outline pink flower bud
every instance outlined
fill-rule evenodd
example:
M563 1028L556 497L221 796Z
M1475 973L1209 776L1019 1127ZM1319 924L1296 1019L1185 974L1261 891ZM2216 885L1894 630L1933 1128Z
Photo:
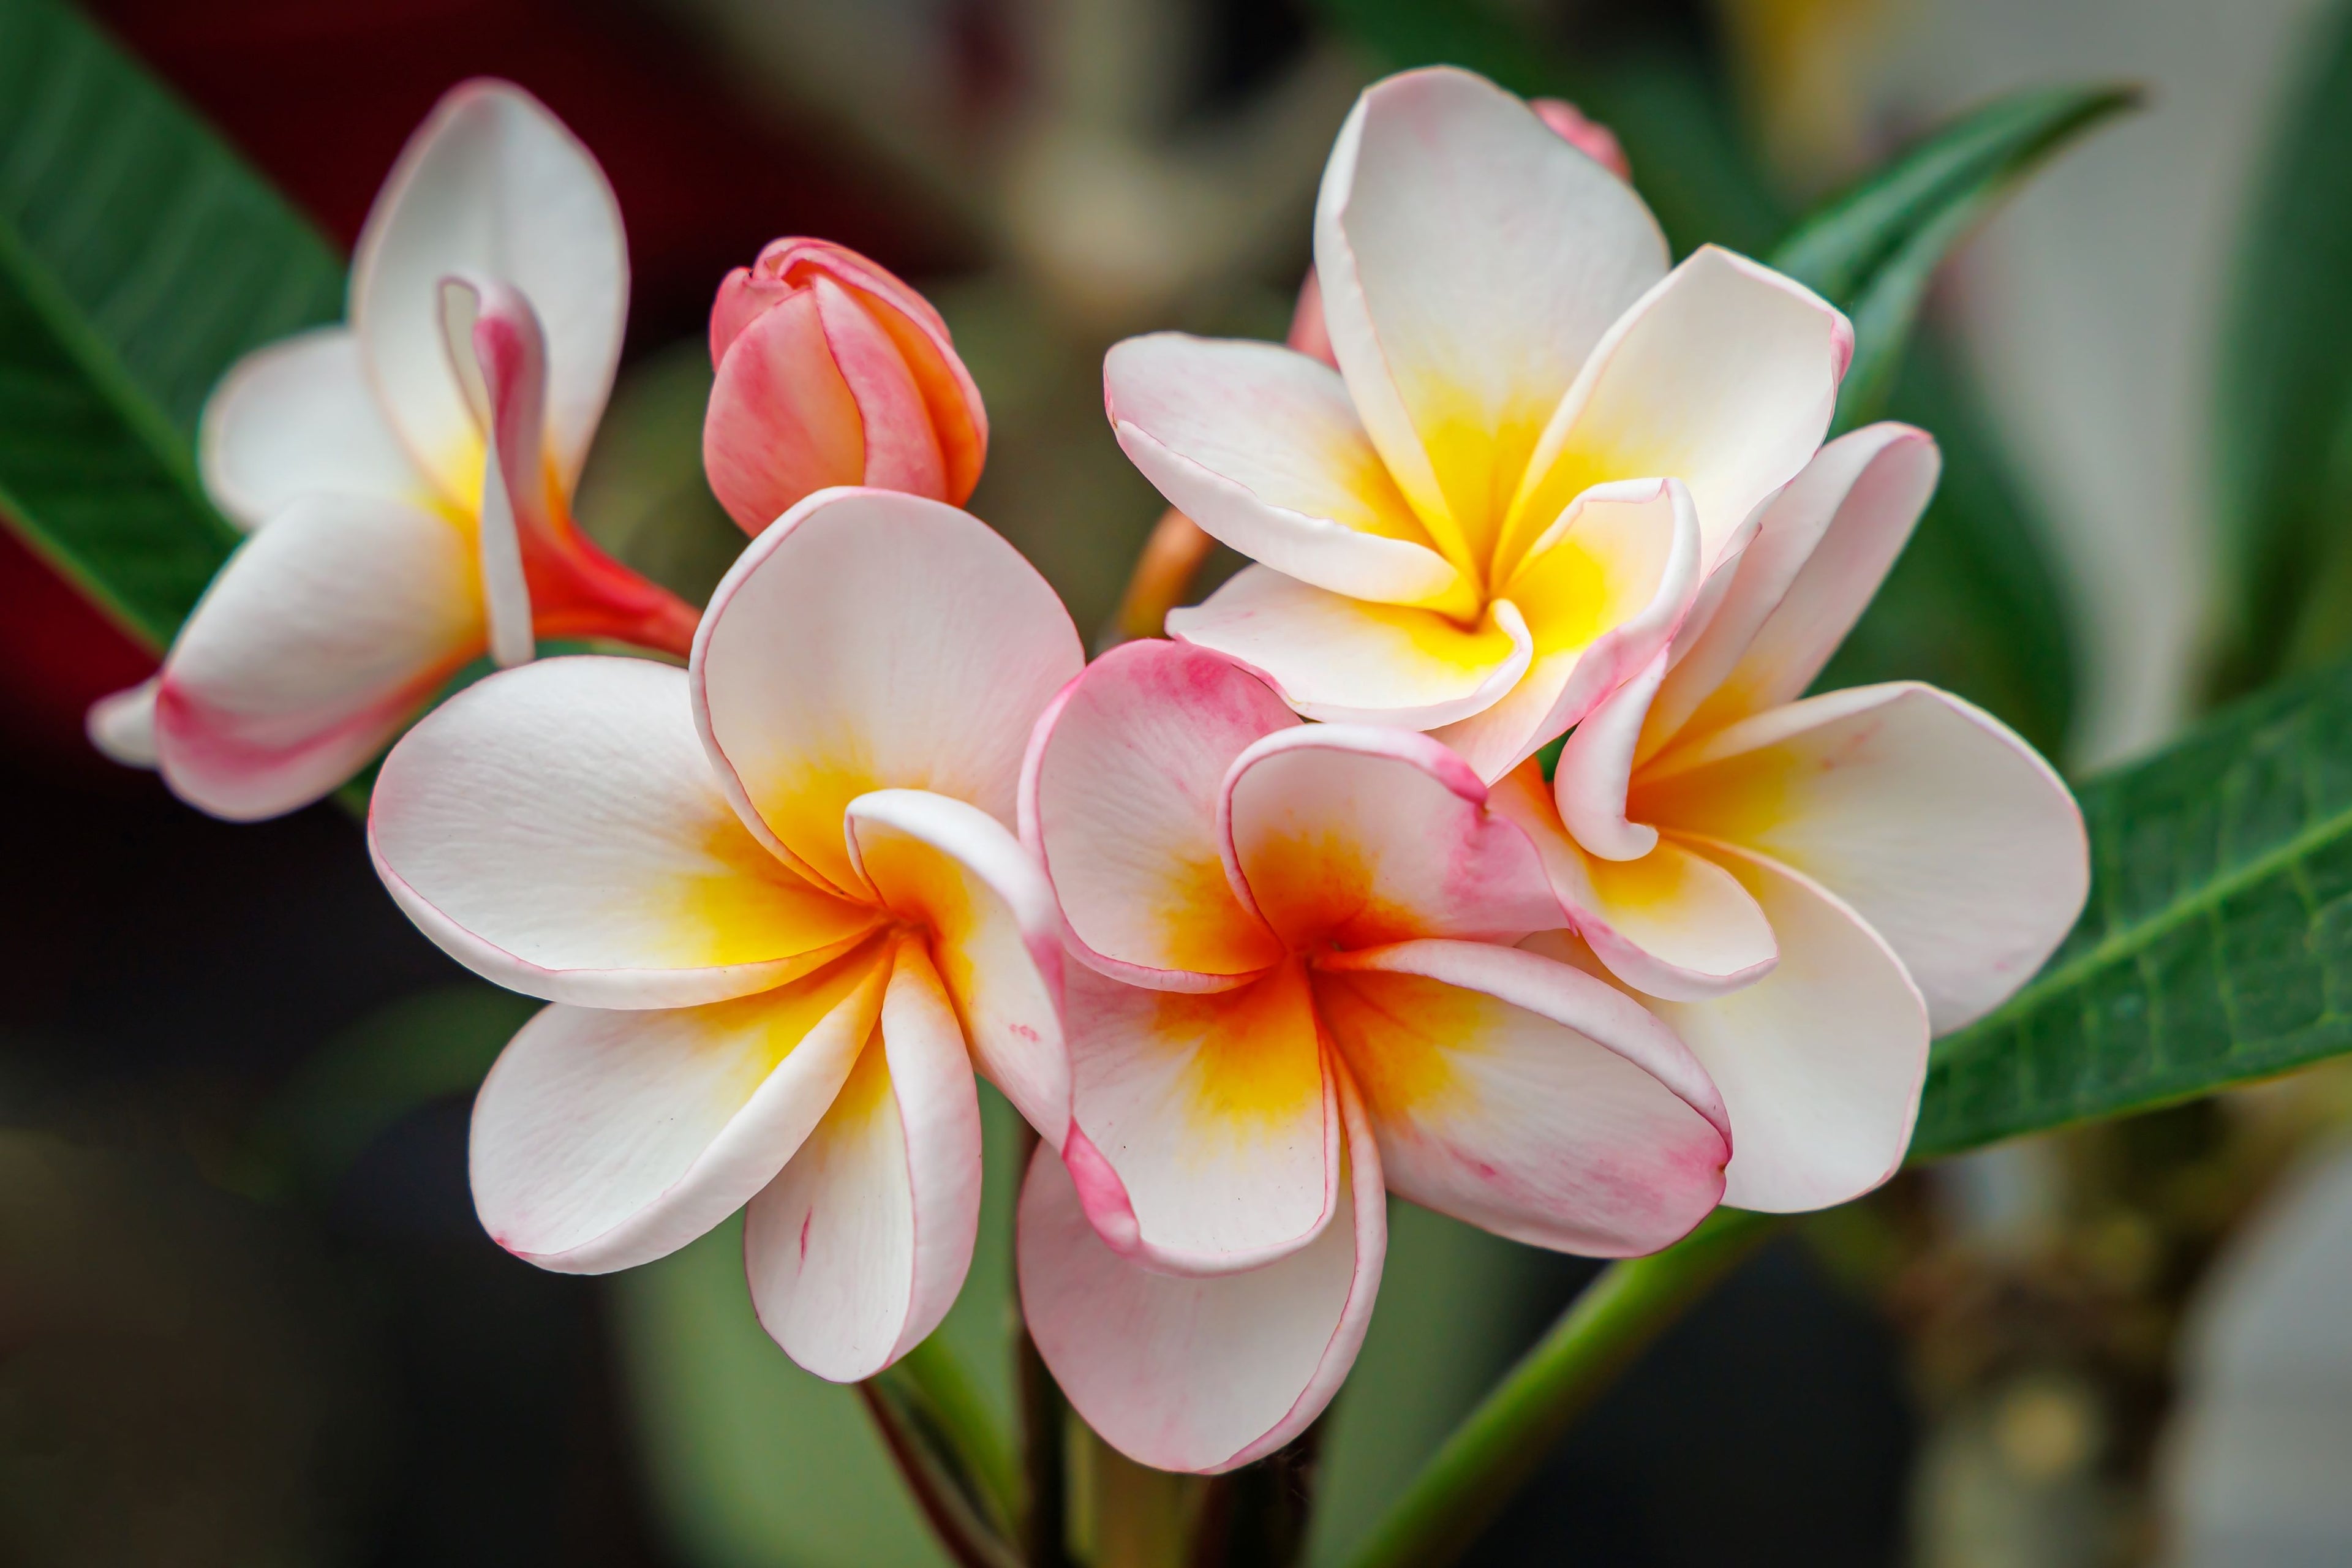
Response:
M921 296L883 268L847 248L822 240L793 237L770 242L751 268L733 270L720 284L709 323L715 380L706 417L703 458L712 490L740 525L754 535L806 495L832 485L860 485L900 490L961 505L971 494L984 461L988 430L982 402L938 313Z

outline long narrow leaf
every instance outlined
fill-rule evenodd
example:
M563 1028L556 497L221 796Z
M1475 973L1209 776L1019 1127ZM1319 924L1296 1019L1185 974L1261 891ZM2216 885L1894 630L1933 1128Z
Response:
M135 635L155 647L166 643L236 539L202 495L192 442L204 395L224 370L251 347L340 313L343 270L330 247L184 106L73 11L52 0L0 0L0 515Z

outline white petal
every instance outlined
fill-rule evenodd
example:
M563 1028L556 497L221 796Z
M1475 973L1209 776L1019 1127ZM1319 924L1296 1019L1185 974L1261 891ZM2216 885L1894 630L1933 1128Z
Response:
M93 747L110 760L126 766L153 769L158 762L155 729L155 705L159 679L154 677L95 701L86 713L85 731Z
M424 503L433 491L386 421L362 366L356 336L341 325L314 329L258 349L236 363L207 397L198 431L198 463L208 496L229 520L247 531L259 527L295 498L318 491Z

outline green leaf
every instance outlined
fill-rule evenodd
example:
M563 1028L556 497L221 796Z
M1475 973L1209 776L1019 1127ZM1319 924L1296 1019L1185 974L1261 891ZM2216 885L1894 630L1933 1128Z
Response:
M206 501L195 471L193 437L205 395L220 374L248 349L341 313L343 268L331 247L190 111L81 17L55 0L0 0L0 514L132 635L159 648L168 641L238 537Z
M2319 21L2305 50L2301 89L2288 98L2256 195L2242 223L2232 304L2221 336L2215 456L2222 534L2235 574L2233 644L2220 679L2224 691L2249 690L2284 667L2310 664L2352 641L2352 6L2338 5Z
M1840 392L1839 425L1849 428L1874 418L1888 392L1929 279L1959 238L2042 163L2089 130L2139 100L2133 88L2094 86L2031 89L1997 100L1927 137L1809 215L1769 254L1770 265L1810 286L1850 314L1855 331L1854 357Z
M2091 783L2080 794L2090 833L2094 882L2086 915L2046 969L2002 1008L1936 1046L1912 1157L1947 1155L2022 1132L2148 1109L2282 1073L2352 1049L2352 667L2339 667L2232 707L2163 753Z

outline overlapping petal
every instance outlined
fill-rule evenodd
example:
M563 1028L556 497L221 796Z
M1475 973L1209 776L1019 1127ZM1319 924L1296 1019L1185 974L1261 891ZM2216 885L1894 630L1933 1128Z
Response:
M901 940L897 948L875 1037L868 1039L821 1121L746 1210L744 1251L753 1306L764 1327L799 1365L835 1383L862 1380L887 1367L936 1329L961 1287L972 1256L981 1197L981 1123L973 1080L956 1013L919 940Z
M878 1019L890 968L888 949L877 941L789 985L733 1001L677 1010L624 1011L554 1005L544 1010L507 1047L476 1098L471 1135L470 1176L479 1219L499 1245L541 1267L563 1272L600 1273L653 1260L699 1236L767 1186L831 1106Z
M929 932L930 957L955 1005L977 1066L1045 1138L1058 1145L1068 1112L1069 1081L1059 1017L1063 967L1051 887L1035 863L999 820L967 802L918 790L893 789L872 793L851 802L844 816L854 871L884 907Z
M471 687L429 715L395 746L378 777L370 811L370 849L389 890L419 927L459 961L507 987L572 1004L610 1007L671 1007L750 994L818 967L880 923L877 911L824 890L780 862L745 829L719 787L693 725L686 672L645 659L583 657L545 660Z
M1675 476L1689 487L1699 517L1703 566L1713 566L1730 535L1759 504L1804 468L1831 424L1838 384L1852 353L1852 329L1839 312L1795 281L1716 247L1704 247L1683 262L1612 326L1552 416L1513 499L1498 560L1507 568L1525 546L1540 538L1575 497L1598 482L1640 476Z
M1106 404L1121 447L1168 500L1212 534L1265 565L1308 584L1365 601L1475 608L1476 582L1440 554L1367 437L1339 374L1306 355L1277 345L1158 333L1117 343L1105 358Z
M1516 938L1559 922L1560 912L1531 842L1518 827L1489 809L1486 788L1457 756L1429 737L1410 731L1321 725L1276 731L1246 749L1232 766L1218 826L1235 889L1296 951L1366 947L1418 937Z
M1216 816L1226 769L1249 743L1298 721L1264 683L1211 651L1148 638L1123 645L1097 660L1057 698L1036 729L1024 768L1021 810L1023 837L1044 859L1078 956L1105 973L1137 984L1170 989L1214 989L1255 974L1281 958L1281 944L1234 892L1216 847Z
M1590 353L1613 321L1665 272L1665 243L1654 220L1631 188L1551 132L1525 103L1471 73L1441 67L1391 77L1364 92L1339 135L1324 175L1315 225L1316 268L1329 339L1364 428L1439 546L1469 576L1482 575L1526 458ZM1679 472L1659 465L1620 468L1602 479Z
M1632 809L1645 821L1741 845L1801 871L1848 903L1901 957L1942 1032L1979 1016L2032 974L2072 925L2087 896L2088 856L2080 812L2054 771L2009 729L1964 700L1918 684L1896 683L1833 692L1771 710L1663 753L1637 779Z
M1023 1310L1038 1350L1074 1406L1097 1434L1138 1462L1174 1470L1216 1472L1238 1467L1282 1447L1322 1413L1353 1363L1370 1317L1386 1251L1385 1202L1375 1142L1348 1084L1335 1080L1345 1126L1346 1165L1335 1214L1312 1243L1258 1269L1205 1278L1160 1273L1114 1253L1091 1226L1066 1166L1041 1145L1023 1185L1017 1242Z
M842 834L843 813L855 797L883 788L919 788L969 802L1012 825L1024 751L1033 721L1084 663L1077 635L1050 586L1002 539L969 515L939 502L877 489L833 489L812 496L753 542L715 592L697 637L691 669L696 715L724 786L756 835L845 890L859 886Z
M1422 941L1327 956L1315 970L1317 1003L1377 1130L1385 1180L1400 1194L1516 1240L1594 1256L1627 1256L1656 1250L1693 1227L1722 1197L1732 1126L1707 1076L1669 1027L1625 994L1564 963L1491 943Z
M394 500L313 493L290 504L234 554L184 624L162 672L155 705L155 743L163 773L176 795L215 816L255 821L307 805L335 787L376 754L438 687L483 648L482 603L466 531L441 515Z
M1428 608L1372 603L1325 591L1259 565L1243 569L1200 606L1171 611L1166 621L1171 637L1223 654L1262 676L1297 712L1330 722L1365 722L1425 728L1451 722L1489 708L1521 682L1532 655L1532 642L1517 607L1502 600L1468 626Z
M544 327L548 349L548 437L559 481L571 489L608 395L620 352L628 287L627 255L617 203L593 156L544 106L511 84L477 79L447 93L404 150L361 236L353 258L350 317L383 405L412 457L454 503L470 507L477 498L482 439L464 386L443 345L441 279L468 269L504 279L527 296Z
M226 517L247 531L259 527L295 499L317 491L418 503L428 502L433 489L385 421L364 370L356 337L347 326L317 328L268 345L239 361L209 395L198 430L198 463L206 492Z

